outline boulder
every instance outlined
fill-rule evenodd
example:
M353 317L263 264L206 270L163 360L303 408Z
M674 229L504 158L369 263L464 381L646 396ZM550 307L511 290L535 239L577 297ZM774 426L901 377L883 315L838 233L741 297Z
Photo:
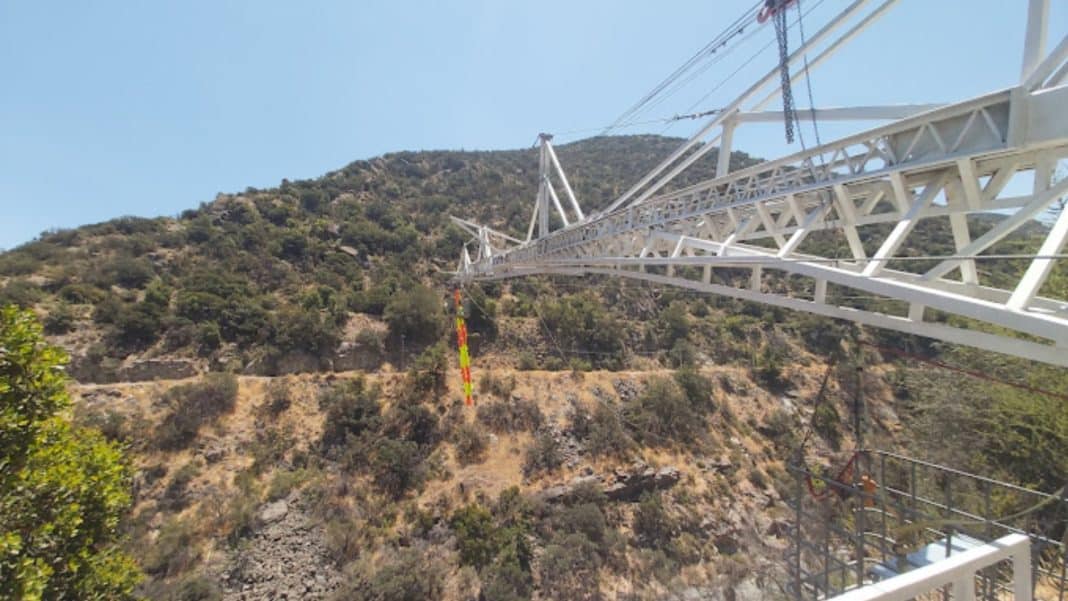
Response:
M738 552L739 547L739 543L736 537L731 534L722 534L714 538L713 542L718 551L722 554L727 555L732 555Z
M270 524L279 521L285 517L288 512L288 506L285 500L280 500L275 502L267 504L260 512L260 519L263 524Z
M631 381L620 379L613 380L613 386L619 398L624 402L631 400L637 397L640 391L637 385Z
M765 534L778 538L782 538L788 536L791 531L791 525L787 522L783 520L773 520L765 531Z

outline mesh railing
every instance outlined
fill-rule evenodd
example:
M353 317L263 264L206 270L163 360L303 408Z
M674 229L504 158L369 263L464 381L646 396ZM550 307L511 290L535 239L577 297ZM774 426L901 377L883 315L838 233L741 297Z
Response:
M869 583L886 579L923 567L1013 533L1027 535L1031 541L1032 586L1035 600L1064 601L1068 598L1068 557L1064 543L1068 521L1068 498L1063 488L1055 496L886 451L872 450L858 452L848 465L851 469L827 473L798 464L789 467L796 479L792 556L790 560L795 599L825 599ZM977 573L975 598L991 601L1012 597L1010 571L998 563ZM950 596L943 590L942 601Z

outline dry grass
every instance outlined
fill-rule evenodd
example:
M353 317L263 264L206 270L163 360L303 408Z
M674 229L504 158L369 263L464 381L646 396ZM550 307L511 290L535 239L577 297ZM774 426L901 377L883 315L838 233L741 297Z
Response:
M746 422L761 423L773 412L785 407L782 398L753 385L746 367L718 366L701 370L714 382L714 401L719 412L709 417L707 456L697 456L689 450L665 448L639 448L627 459L581 457L577 465L525 481L523 474L524 451L533 439L529 431L491 436L482 461L462 466L453 455L452 444L444 444L439 454L446 479L430 479L413 502L426 511L448 511L474 499L494 500L503 490L514 486L531 493L555 484L568 482L588 469L604 474L638 459L652 466L674 465L684 473L676 491L684 491L703 511L713 514L737 511L739 506L750 512L764 512L768 491L753 484L747 474L757 471L770 475L781 466L769 441L747 427ZM178 516L200 521L204 558L210 558L228 543L210 530L211 504L236 494L235 476L248 469L253 460L247 451L262 427L288 428L296 440L294 452L313 452L322 432L324 415L318 404L319 390L337 380L354 378L364 374L355 372L332 374L306 374L283 376L293 402L274 418L262 410L272 378L240 375L238 396L233 412L202 428L198 438L189 448L170 453L147 448L134 454L135 466L141 470L162 464L169 467L168 473L143 489L135 511L153 511L153 505L173 479L178 467L196 461L202 466L187 488L192 502ZM626 381L639 391L651 377L670 376L673 371L661 368L623 372L517 371L510 367L490 368L477 359L473 371L477 383L481 370L492 369L494 378L515 378L514 394L537 403L548 423L566 429L573 402L592 411L601 401L598 396L616 397L615 382ZM166 390L190 380L73 386L76 403L95 396L94 406L112 408L127 417L154 426L164 412L159 400ZM806 424L824 369L819 365L792 367L789 376L795 384L791 401ZM405 375L388 368L365 376L368 385L380 385L387 399L400 387ZM448 378L448 390L435 404L450 407L462 399L459 372L453 365ZM707 563L686 568L687 582L716 582L720 576ZM871 406L889 405L891 393L873 373L874 384L866 395ZM696 468L697 461L727 459L739 464L730 474ZM280 466L269 466L256 479L259 490L266 491ZM204 460L205 450L223 448L223 455L210 463ZM730 395L719 382L725 377L739 385ZM463 409L464 420L477 425L474 409ZM610 583L610 590L629 591L626 581ZM162 515L151 520L150 530L162 524ZM321 475L330 487L336 476ZM887 425L892 432L900 426L894 422ZM476 390L476 405L484 399ZM618 400L608 403L618 410ZM824 453L824 461L834 461Z

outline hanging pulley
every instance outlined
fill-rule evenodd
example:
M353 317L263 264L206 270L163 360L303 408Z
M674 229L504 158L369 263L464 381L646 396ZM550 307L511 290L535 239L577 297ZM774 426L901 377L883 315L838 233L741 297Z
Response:
M795 0L766 0L764 6L758 14L757 17L757 21L762 24L772 17L781 12L795 2Z

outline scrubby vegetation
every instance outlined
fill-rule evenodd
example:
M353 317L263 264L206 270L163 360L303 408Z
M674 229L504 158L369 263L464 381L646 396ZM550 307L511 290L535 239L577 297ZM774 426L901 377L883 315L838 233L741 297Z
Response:
M162 401L170 409L157 429L154 438L161 449L176 449L186 446L194 439L202 424L228 412L233 409L237 393L237 380L232 374L215 373L207 375L197 383L181 385L170 390L165 394Z
M914 338L893 336L787 310L609 278L525 278L467 287L463 295L476 378L476 409L466 409L455 391L455 341L446 276L467 236L448 223L447 214L463 215L515 234L524 232L537 179L534 151L399 153L350 165L319 178L223 196L172 219L125 218L51 234L0 256L0 301L30 308L41 316L46 334L69 345L77 358L70 370L87 381L110 382L141 361L184 361L204 375L180 383L158 382L144 416L124 397L75 408L75 423L101 430L69 443L87 455L70 464L86 467L102 455L117 458L118 444L148 457L136 473L138 511L123 528L148 580L138 591L153 599L219 598L224 584L206 571L207 557L237 556L263 532L263 505L283 501L321 527L326 556L344 578L337 599L406 599L657 598L695 583L725 591L744 578L775 580L743 552L775 554L776 527L745 520L781 517L782 491L794 484L784 467L805 440L820 458L852 445L850 422L859 364L873 369L864 376L872 395L897 393L866 420L869 437L924 457L1051 491L1068 470L1068 426L1062 398L986 383L969 383L906 360L896 362L864 344L901 347L977 371L1068 395L1068 378L1061 372ZM620 185L649 167L676 142L656 137L594 139L557 148L584 206L593 211L618 195ZM131 475L125 467L108 472L109 527L92 547L108 554L118 598L129 593L137 571L118 550L114 516L128 505ZM686 468L674 487L609 501L602 489L631 472L661 467L667 461ZM943 231L921 223L916 238L936 249L951 244ZM827 398L813 403L813 377L834 361ZM813 252L849 252L837 241L815 234L805 242ZM548 503L540 492L575 481L587 483ZM680 186L709 173L716 158L712 152L690 175ZM1068 281L1060 264L1048 285L1064 291ZM762 532L770 548L757 549L742 532ZM1029 249L1027 234L1004 241L1005 249ZM992 264L988 277L995 280L1020 266ZM59 404L26 423L52 422ZM250 385L255 375L301 374ZM790 281L767 273L766 286L790 286ZM734 168L753 163L741 153L731 158ZM977 232L997 217L974 216ZM62 568L51 580L75 582ZM879 301L858 299L857 304L880 310Z

